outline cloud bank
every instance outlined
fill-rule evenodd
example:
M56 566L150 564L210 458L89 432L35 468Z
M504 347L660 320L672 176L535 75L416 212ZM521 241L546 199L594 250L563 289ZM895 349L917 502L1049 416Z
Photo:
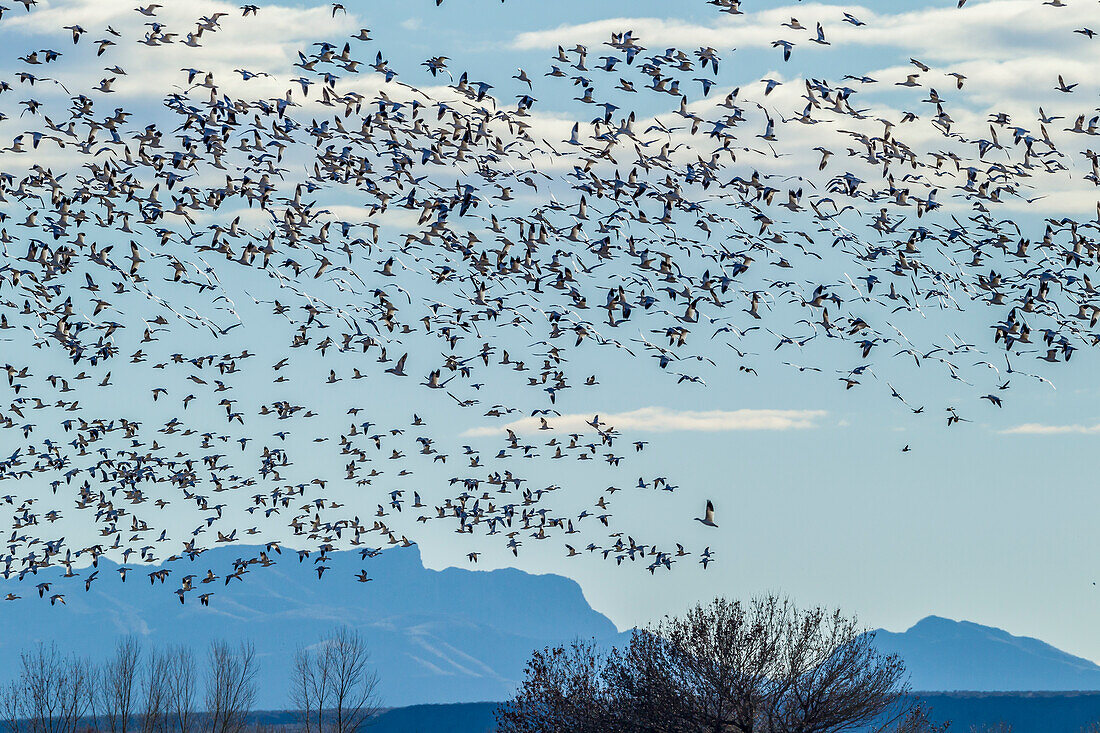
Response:
M1100 424L1090 426L1077 424L1065 425L1046 425L1038 423L1026 423L1001 431L1002 434L1030 435L1084 434L1100 434Z
M673 432L780 431L818 428L817 420L828 414L823 410L743 409L738 410L680 411L659 407L645 407L632 411L599 415L601 427L605 424L619 430L643 432ZM465 431L462 437L485 437L503 434L509 429L517 433L535 433L542 428L542 420L538 417L527 417L498 426L480 427ZM594 413L577 413L545 418L552 430L570 432L590 431Z

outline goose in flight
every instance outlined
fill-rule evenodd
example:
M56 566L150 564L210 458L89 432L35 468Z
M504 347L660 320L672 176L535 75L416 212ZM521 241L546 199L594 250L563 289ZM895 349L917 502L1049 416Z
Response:
M74 500L104 543L86 554L164 566L242 537L288 531L323 560L334 547L412 544L401 532L451 522L462 536L483 532L518 556L524 535L539 540L604 531L612 537L569 538L569 557L598 548L619 565L648 553L651 573L679 556L630 540L629 511L562 511L554 497L586 490L573 471L549 469L572 461L629 462L646 442L599 419L562 418L553 408L581 387L589 415L611 375L587 351L603 349L675 389L712 383L706 364L744 378L787 364L784 374L839 374L830 389L885 386L883 403L909 392L891 358L907 356L1000 409L1008 375L978 380L970 364L999 348L1047 369L1069 369L1072 352L1100 344L1100 292L1089 279L1100 212L1030 221L1010 207L1034 202L1053 178L1090 190L1100 183L1100 155L1075 142L1100 133L1100 119L1078 109L1075 126L1055 130L1056 114L1020 115L996 104L980 121L958 111L975 83L914 58L897 85L898 104L856 103L874 77L818 71L727 89L715 48L645 50L632 32L615 32L591 68L586 47L562 45L534 77L502 60L491 79L435 86L461 62L435 55L404 76L332 2L331 37L299 49L286 63L209 65L220 13L174 35L149 4L90 46L102 53L172 54L181 75L154 116L145 104L93 111L128 76L112 59L105 79L77 75L72 96L0 95L11 129L3 145L20 175L0 176L0 198L16 202L0 235L0 328L9 395L3 398L0 477L21 488L38 475L67 503ZM424 420L389 424L364 405L403 400L476 406L492 405L475 429L486 445L468 449L434 498L421 466L454 466L446 439ZM41 562L58 563L70 546L48 530L60 511L29 504L17 510L2 566L40 582ZM364 522L366 499L333 502L324 495L338 481L413 495L413 512L395 496ZM824 24L790 19L774 48L830 51ZM70 59L50 49L7 51L31 68L49 67L58 84ZM199 583L240 581L264 556L197 575ZM195 527L155 527L158 510L196 508ZM141 393L141 420L119 418L122 390ZM50 376L14 362L42 349ZM0 92L48 81L18 70ZM54 145L85 165L46 161ZM639 486L673 492L676 483L652 476ZM505 105L491 81L523 93ZM238 307L237 282L245 284L252 304ZM71 24L61 30L78 44L85 30ZM560 105L538 118L539 96ZM175 494L148 497L145 480ZM778 113L798 94L801 114ZM711 501L699 522L717 528ZM930 77L961 92L942 97ZM848 33L866 24L847 14ZM721 88L720 104L700 103ZM966 420L948 409L949 427ZM730 13L737 1L710 3Z
M711 500L707 500L705 510L704 516L700 518L695 518L695 521L700 521L704 526L715 527L719 526L714 522L714 507Z

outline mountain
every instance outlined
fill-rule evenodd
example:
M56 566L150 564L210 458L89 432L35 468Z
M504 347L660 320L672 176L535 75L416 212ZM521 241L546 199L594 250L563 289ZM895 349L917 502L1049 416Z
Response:
M929 616L902 633L876 630L875 641L879 649L887 653L896 653L903 659L911 676L911 687L918 690L1052 691L1100 690L1100 666L1088 660L1074 656L1034 638L1015 636L1003 630L974 623Z
M385 706L506 699L512 694L532 649L581 637L615 643L622 637L610 620L590 608L576 582L556 575L533 575L509 568L480 572L452 568L441 571L424 569L417 547L389 549L364 561L356 551L330 554L322 582L318 582L314 556L300 560L296 552L268 553L275 566L251 569L243 581L199 583L210 567L221 578L232 572L234 559L258 555L260 548L224 546L174 564L168 581L151 583L147 569L133 568L123 583L114 563L101 558L96 579L88 593L76 578L54 584L40 601L35 585L57 579L59 572L43 571L22 581L0 581L0 598L10 592L23 596L20 602L0 603L0 650L0 682L17 675L18 651L38 641L56 641L61 648L97 661L108 657L119 635L135 634L153 644L187 644L202 653L211 639L249 639L255 643L263 680L257 704L258 709L287 709L292 655L298 646L318 643L322 634L340 624L352 625L365 637L381 679L379 691ZM180 577L194 573L196 589L182 605L173 590L181 585ZM50 594L65 593L65 605L49 606ZM197 594L213 591L208 608L198 602ZM354 577L364 568L374 582L359 583Z
M420 705L395 709L384 712L367 729L368 733L492 733L495 729L495 703L468 703L456 705Z
M22 581L0 579L0 597L13 592L24 600L0 605L0 683L18 674L18 651L38 641L56 641L62 649L97 661L107 658L120 635L135 634L151 645L187 644L201 654L211 639L250 639L256 646L263 676L257 709L287 709L291 660L296 647L318 643L324 633L343 623L358 629L366 639L379 674L382 703L394 707L433 703L466 703L507 699L513 692L532 650L582 637L610 645L626 640L609 619L590 608L576 582L556 575L534 575L513 569L478 571L453 568L440 571L424 569L417 547L391 549L364 561L358 552L337 552L328 556L323 581L317 581L317 555L302 558L295 551L269 552L273 567L251 566L243 581L223 582L237 558L259 556L260 547L222 546L172 565L167 581L150 580L151 568L131 568L124 583L115 564L102 558L88 593L78 578L57 583L60 569L47 569ZM900 654L910 671L913 690L1100 690L1100 666L1034 639L1014 636L1000 629L931 616L902 633L876 631L876 643L883 652ZM174 591L187 574L195 574L195 589L181 605ZM212 591L210 607L199 605L197 595ZM49 605L49 596L63 592L66 604ZM200 584L210 568L220 580ZM40 600L35 585L53 583ZM374 581L362 583L355 578L364 569Z

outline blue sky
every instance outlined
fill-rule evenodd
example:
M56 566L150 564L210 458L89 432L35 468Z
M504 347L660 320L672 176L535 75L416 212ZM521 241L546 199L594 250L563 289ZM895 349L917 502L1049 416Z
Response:
M586 346L571 353L573 375L598 374L599 385L562 391L554 407L566 415L627 415L649 408L618 441L621 454L637 439L650 444L616 469L594 462L536 460L523 467L531 486L561 484L555 508L576 513L590 507L606 485L622 487L611 499L617 529L665 547L680 541L695 553L664 573L587 557L565 559L561 541L527 543L515 559L496 537L457 537L449 525L416 527L408 517L388 519L418 541L430 566L467 565L466 552L483 551L479 567L514 565L529 571L562 573L579 580L590 602L624 628L717 594L742 597L777 589L804 603L838 604L872 626L902 629L928 613L972 620L1043 639L1069 651L1100 659L1100 640L1092 629L1098 594L1093 560L1100 546L1093 527L1100 505L1091 480L1100 424L1095 355L1082 347L1068 364L1046 365L1029 353L1012 359L1014 368L1050 377L1055 386L1016 374L1001 409L979 399L1006 379L1003 354L993 346L989 311L977 303L966 312L929 310L892 320L917 344L945 346L953 337L988 353L960 356L965 385L929 359L920 368L883 345L859 387L847 391L839 378L858 363L847 343L774 348L775 338L760 330L744 340L745 361L735 360L722 339L700 339L695 352L718 363L690 365L707 385L681 382L646 358ZM269 72L274 78L227 82L234 93L285 89L298 48L368 27L375 39L363 56L382 51L405 83L429 86L450 82L431 78L420 62L442 54L452 74L488 80L502 105L527 89L510 77L523 67L535 82L535 125L554 145L567 136L574 120L591 118L567 80L544 79L557 46L585 42L593 50L615 30L635 29L648 49L716 47L723 69L706 100L694 89L691 102L709 106L735 86L762 101L762 77L785 82L767 101L776 113L797 114L803 78L877 77L859 96L862 105L895 120L906 109L926 115L927 86L913 92L897 86L921 59L961 130L984 136L989 113L1003 110L1033 129L1038 106L1070 119L1049 125L1053 133L1092 105L1097 45L1072 31L1090 22L1084 0L1054 9L1034 0L972 0L960 11L953 3L743 3L744 16L723 17L706 3L453 0L379 4L345 0L348 14L332 16L326 3L268 6L248 26L235 9L202 49L147 49L133 42L102 58L132 70L117 81L114 102L153 118L166 87L183 84L181 65L232 76L234 67ZM429 395L413 379L399 385L381 375L325 385L330 360L294 353L286 398L318 409L317 424L289 439L302 475L334 475L327 494L369 518L392 484L367 489L339 481L344 464L310 443L310 436L340 434L352 406L383 426L406 424L415 411L431 426L431 434L458 458L465 443L491 457L502 445L501 436L477 434L502 424ZM0 24L0 46L23 52L52 45L69 54L64 79L86 87L102 78L86 42L108 23L133 30L145 22L124 3L82 0L41 1L35 13L10 12ZM284 356L290 325L271 315L267 301L281 295L270 277L237 273L224 286L245 325L214 341L201 328L173 327L171 343L147 346L150 353L187 349L218 354L248 348L266 365ZM1006 203L997 211L1039 240L1047 216L1093 217L1097 200L1078 151L1088 145L1062 134L1076 172L1034 180L1036 204ZM163 385L176 402L193 387L140 365L115 367L115 389L81 392L86 411L124 408L153 425L173 416L149 391ZM760 162L820 184L813 145L850 146L835 130L819 126L791 131L781 159ZM409 460L416 478L396 485L419 490L429 504L447 497L453 468ZM462 396L529 409L536 403L522 379L502 374L485 388ZM842 255L829 254L792 275L805 283L859 277ZM172 284L154 286L181 313L187 305L226 324L236 317ZM639 118L674 120L675 101L607 92L624 109L634 104ZM26 333L7 333L41 378L61 367L50 349L29 351ZM221 397L202 396L188 408L187 421L223 424ZM222 8L215 2L173 5L160 12L169 24ZM275 388L257 380L236 385L241 404L260 405ZM801 308L776 301L763 326L789 327ZM132 292L121 309L126 318L158 312L144 296ZM396 216L382 224L382 252L413 223ZM536 363L538 350L514 333L498 344ZM350 218L359 201L341 193L325 200L336 216ZM639 477L668 476L676 492L632 488ZM182 532L195 521L180 505L159 524ZM53 501L46 483L27 480L13 493ZM75 18L90 30L76 50L61 27ZM225 526L257 523L230 497ZM718 529L693 522L707 498L716 504ZM327 280L311 286L316 297L353 299ZM43 151L33 158L59 170L68 163L57 151ZM7 108L3 142L27 125ZM921 145L941 145L925 124L908 133ZM411 339L389 351L427 357L427 348ZM770 43L789 36L797 41L790 63ZM1073 96L1054 91L1059 73L1082 86ZM808 40L820 20L832 45L819 47ZM694 561L707 545L718 559L706 572ZM889 383L925 413L918 415L890 396ZM966 210L943 190L944 216ZM375 77L354 82L368 95L383 87ZM2 153L0 166L27 166L28 159ZM948 405L970 422L946 426ZM242 211L246 225L263 226L264 216ZM956 91L950 70L966 74L965 88ZM868 24L858 28L841 20L844 11ZM809 32L779 26L794 16ZM570 193L559 181L546 188L563 198ZM27 212L9 203L12 220L23 220ZM785 362L823 368L823 372L799 371ZM82 521L74 514L68 531L80 533ZM6 74L24 67L7 57ZM699 413L716 412L702 430Z

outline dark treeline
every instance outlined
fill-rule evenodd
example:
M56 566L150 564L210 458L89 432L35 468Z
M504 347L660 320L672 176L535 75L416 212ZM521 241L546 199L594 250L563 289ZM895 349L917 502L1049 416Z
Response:
M380 712L376 691L378 679L369 666L369 654L360 634L344 626L311 647L299 648L290 662L293 668L291 689L287 690L288 707L295 708L294 725L268 723L252 714L258 690L259 669L253 644L215 641L200 655L187 645L146 649L134 636L120 639L111 658L99 663L63 653L54 643L41 643L20 653L20 674L0 690L0 723L4 733L240 733L292 728L303 733L356 733Z

